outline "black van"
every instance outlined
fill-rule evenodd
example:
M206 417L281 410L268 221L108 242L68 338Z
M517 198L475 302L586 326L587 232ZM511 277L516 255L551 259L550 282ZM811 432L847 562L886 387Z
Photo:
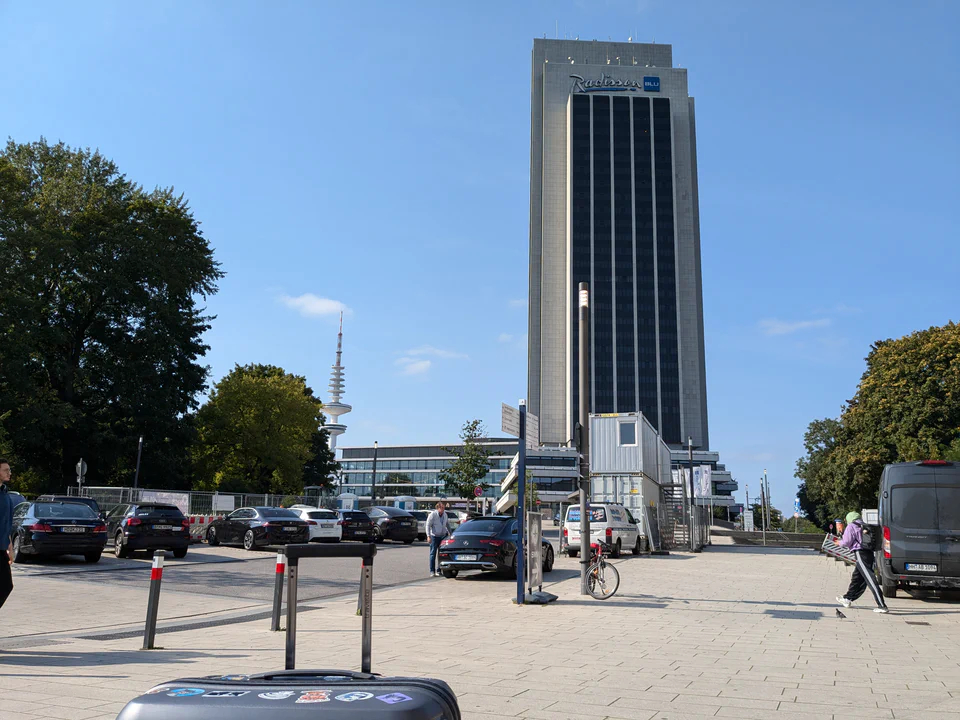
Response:
M881 478L879 504L879 521L882 534L876 550L884 597L895 598L898 587L911 586L947 589L960 589L960 462L927 461L886 465Z

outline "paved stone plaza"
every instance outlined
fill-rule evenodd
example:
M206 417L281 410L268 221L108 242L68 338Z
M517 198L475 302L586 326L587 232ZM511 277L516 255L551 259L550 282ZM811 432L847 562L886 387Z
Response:
M451 683L467 720L502 718L671 720L708 717L753 718L960 718L960 604L902 597L890 602L891 615L876 615L865 599L837 618L833 598L846 588L849 569L812 551L715 546L698 555L676 553L663 557L627 557L617 562L623 580L618 594L606 603L578 596L577 562L560 557L549 587L561 600L547 607L513 607L513 584L496 578L433 579L375 592L373 670L382 674L433 676ZM147 586L114 589L96 605L93 590L71 594L71 577L17 577L18 587L0 615L0 719L52 718L112 720L130 698L155 684L178 677L230 672L250 673L283 668L283 634L269 632L266 618L157 635L162 650L140 652L141 638L85 639L51 635L3 641L5 637L61 627L63 615L95 612L101 626L116 622L113 632L136 626L120 624L143 618ZM298 668L359 668L360 636L355 597L308 602L299 618ZM169 591L161 600L167 619L204 604L214 622L224 614L251 611L223 599Z

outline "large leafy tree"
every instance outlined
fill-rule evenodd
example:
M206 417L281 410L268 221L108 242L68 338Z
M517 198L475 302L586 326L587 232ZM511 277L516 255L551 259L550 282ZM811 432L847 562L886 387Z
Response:
M485 490L491 486L484 481L492 466L484 444L487 439L486 431L480 420L475 419L467 422L463 425L460 435L463 445L453 448L445 448L446 451L455 457L450 466L439 473L438 478L444 484L445 492L456 497L467 498L474 498L474 489L478 486Z
M317 448L318 439L327 435L318 431L323 421L320 401L316 399L303 377L287 373L278 367L266 365L238 365L215 385L208 401L197 413L198 440L194 452L197 486L207 489L241 492L301 494L307 467L320 472L331 456L328 448ZM320 484L312 476L310 484Z
M0 415L10 412L3 423L22 469L35 479L35 490L60 489L74 478L73 468L81 455L88 462L88 484L118 484L132 481L139 435L145 437L140 481L165 488L188 485L187 449L193 437L189 416L206 381L206 368L198 362L208 348L201 340L210 320L200 303L213 293L222 273L184 197L165 187L146 192L100 153L41 141L28 144L9 142L0 153Z
M848 509L876 505L880 475L885 464L897 462L958 457L960 453L960 325L951 323L916 332L899 339L876 342L866 360L867 367L854 396L843 409L839 420L820 420L810 424L805 439L806 455L798 461L796 475L802 482L801 502L806 498L809 504L805 509L809 516L812 508L818 521L827 520L829 515L842 516Z

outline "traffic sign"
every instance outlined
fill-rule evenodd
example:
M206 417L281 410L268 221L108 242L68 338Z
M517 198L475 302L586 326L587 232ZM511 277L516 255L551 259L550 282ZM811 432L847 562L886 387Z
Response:
M76 471L78 476L81 477L85 476L87 471L87 465L82 457L76 465Z
M509 435L520 438L520 418L518 409L503 403L502 404L502 422L501 427L503 432ZM529 449L537 449L539 446L539 418L528 411L526 417L526 447Z
M479 498L482 495L483 491L482 487L478 486L476 486L474 490L474 495Z

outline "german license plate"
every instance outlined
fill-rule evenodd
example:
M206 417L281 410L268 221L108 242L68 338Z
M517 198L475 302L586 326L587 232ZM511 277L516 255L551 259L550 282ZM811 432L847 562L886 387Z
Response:
M454 556L454 561L476 561L478 557L474 554L458 554Z
M78 526L67 526L62 528L62 531L68 533L81 533L85 532L86 528Z
M933 564L923 564L907 563L905 567L907 571L930 572L937 572L937 566Z
M354 532L357 535L366 535L368 534L366 530L358 530Z
M320 527L325 529L329 529L334 527L334 525L329 523L322 523L321 522Z
M169 530L173 529L171 525L154 525L151 527L155 530Z
M283 526L283 531L288 532L294 532L298 530L298 528L293 526L285 526L284 528Z

